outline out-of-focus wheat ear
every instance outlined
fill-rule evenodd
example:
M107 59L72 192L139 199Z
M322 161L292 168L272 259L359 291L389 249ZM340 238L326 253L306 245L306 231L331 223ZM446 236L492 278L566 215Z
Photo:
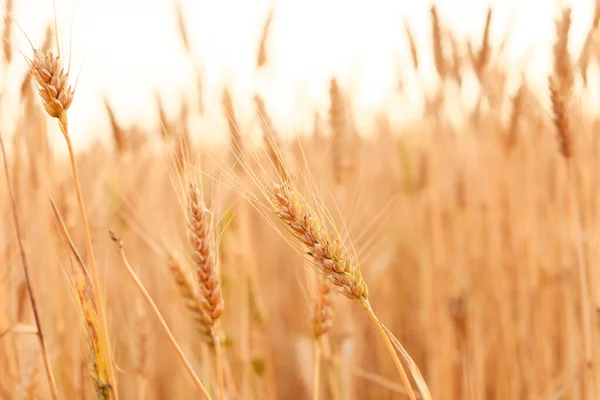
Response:
M523 107L524 105L524 99L526 91L526 83L522 82L517 92L512 99L512 110L508 130L505 141L505 145L508 150L512 150L517 143L519 135L519 124L520 120L524 113Z
M175 144L175 161L177 170L182 175L190 164L192 154L189 153L192 151L189 130L188 131L189 108L186 98L182 99L182 104L179 118Z
M261 96L257 94L254 98L256 104L256 108L258 116L263 133L263 142L267 148L267 152L272 163L275 167L280 178L283 180L289 179L288 172L285 167L284 163L281 143L279 140L279 136L268 113L264 102Z
M234 155L235 169L239 174L242 170L238 157L241 157L244 152L244 145L242 137L236 117L233 105L233 101L229 89L225 86L222 96L222 105L225 113L225 117L227 121L230 138L230 148L237 154Z
M413 64L413 68L418 72L419 66L419 60L418 49L415 40L414 35L409 25L407 20L405 20L403 26L404 24L405 33L407 37L408 42L411 55L411 59Z
M11 16L14 4L14 0L6 0L5 7L5 11L3 23L4 23L3 30L3 53L6 66L11 63L12 59L12 47L10 43L11 39L12 27L12 20Z
M491 51L490 40L490 32L493 10L490 5L486 17L486 21L480 49L474 64L474 69L481 82L483 80L483 76L484 70L489 60Z
M432 24L432 38L434 58L434 63L439 76L443 79L446 78L448 71L447 62L443 50L443 34L437 9L435 5L432 5L430 9L431 18Z
M178 0L174 2L175 4L175 10L176 16L179 35L182 41L185 51L190 55L192 54L189 37L183 15L183 11L181 1Z
M155 92L155 98L157 106L159 119L160 129L160 133L162 138L165 143L169 142L170 138L170 124L168 119L166 113L160 94Z
M553 49L553 70L549 80L550 95L552 104L553 116L554 122L558 133L559 147L561 153L565 158L569 158L573 155L574 145L574 138L572 133L568 115L572 92L573 84L573 75L571 58L568 50L569 32L571 24L571 10L568 8L562 12L561 18L556 22L556 29L557 37Z
M264 23L261 35L257 57L257 68L260 68L266 65L268 60L267 44L269 36L270 30L271 25L274 14L275 9L273 6L270 10Z
M114 111L109 102L105 96L104 101L104 105L108 115L114 142L115 148L118 155L121 156L126 152L127 146L126 133L119 123L115 115Z
M331 301L331 289L325 282L319 282L319 292L314 306L313 323L313 334L315 339L318 340L324 335L328 333L333 323L334 314L333 305Z
M170 255L168 259L168 267L188 310L193 320L198 333L199 333L202 340L208 345L212 347L214 345L210 329L210 322L209 317L205 316L199 304L199 300L191 284L185 275L179 262L174 255Z
M332 165L334 181L337 185L342 184L345 174L345 162L344 157L346 149L347 120L346 111L343 99L343 95L336 78L330 80L329 92L330 102L329 117L332 136L332 144L331 148L332 154Z
M463 50L460 45L456 37L457 36L450 31L447 36L449 41L451 53L451 58L449 61L449 68L450 76L456 81L459 86L461 86L463 77L462 71L464 64L464 58Z
M215 347L215 356L220 398L225 398L224 389L219 320L223 312L224 304L221 288L220 274L217 265L217 257L214 226L214 221L210 212L206 206L199 188L193 183L189 186L188 209L189 238L199 291L200 306L204 315L208 318L210 329Z

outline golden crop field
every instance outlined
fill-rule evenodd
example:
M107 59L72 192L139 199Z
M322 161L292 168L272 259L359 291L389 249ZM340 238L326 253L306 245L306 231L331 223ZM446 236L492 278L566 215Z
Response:
M68 71L51 23L44 42L17 54L8 40L17 28L12 18L5 17L3 58L6 68L19 56L28 58L13 132L2 127L3 165L0 181L0 399L335 399L470 399L600 399L600 160L599 119L582 99L599 89L587 76L600 57L599 6L581 53L570 52L571 11L566 7L557 17L552 67L546 92L537 93L525 78L514 93L506 85L509 68L498 61L504 48L490 45L489 33L495 10L490 7L481 39L462 44L431 6L431 48L418 49L408 23L405 27L413 70L421 68L419 53L432 53L440 85L427 100L422 117L400 128L382 111L370 132L359 130L346 87L333 77L329 83L328 113L315 113L312 132L283 133L277 128L261 94L252 95L257 123L250 129L238 119L234 98L226 87L220 95L221 105L201 110L188 104L175 116L166 112L161 96L156 97L156 115L162 129L150 131L120 121L110 100L104 102L113 142L75 149L69 122L77 96L76 76ZM227 145L209 144L186 123L193 115L210 112L226 117ZM480 88L475 108L457 117L449 112L466 73L475 77ZM256 70L268 67L269 16L265 22L256 62ZM61 131L60 152L49 145L55 126ZM183 47L189 49L186 25L178 20ZM202 85L202 68L194 83Z

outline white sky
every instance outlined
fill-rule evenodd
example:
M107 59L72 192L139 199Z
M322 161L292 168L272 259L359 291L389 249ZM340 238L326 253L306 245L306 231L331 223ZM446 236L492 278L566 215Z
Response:
M395 104L395 114L408 113L418 109L415 101L391 102L399 68L409 75L412 67L402 24L403 17L407 19L421 48L420 55L424 68L422 75L427 82L434 74L431 60L429 1L417 0L182 0L191 40L205 73L205 105L214 118L205 116L197 126L198 132L210 132L223 123L220 99L223 82L232 87L235 102L245 122L251 121L252 99L256 90L263 94L270 112L279 126L291 129L312 126L312 109L327 106L328 80L333 75L338 76L343 86L354 91L356 111L367 117L384 105ZM158 126L154 90L161 92L169 112L177 112L183 95L195 99L193 71L185 54L177 31L173 0L76 0L71 43L69 34L73 7L73 0L56 0L64 50L71 48L73 77L80 71L80 78L74 102L69 113L72 133L77 144L89 143L91 136L107 139L110 135L101 96L106 93L124 124L136 121L149 128ZM528 53L531 61L528 73L544 85L553 34L557 2L552 0L491 0L495 8L491 39L497 42L507 31L509 16L514 18L509 56L512 64ZM441 20L459 35L481 37L489 0L438 0ZM16 0L13 15L36 46L42 43L46 24L53 18L53 0ZM594 0L574 0L560 2L573 4L572 48L579 49L592 18ZM264 20L272 3L277 4L268 47L270 62L267 70L258 72L255 68L257 47ZM10 73L15 97L24 71L24 63L16 56L18 62ZM32 53L20 31L10 39L29 57Z

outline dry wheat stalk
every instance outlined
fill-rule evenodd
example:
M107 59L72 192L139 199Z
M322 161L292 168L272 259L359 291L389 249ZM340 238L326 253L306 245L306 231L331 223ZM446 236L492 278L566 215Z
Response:
M50 389L51 399L58 400L58 392L48 353L46 342L36 299L31 282L29 265L23 242L23 234L21 221L17 206L17 202L11 180L4 141L2 136L0 136L0 145L5 173L5 177L9 195L17 241L18 248L20 253L23 270L25 277L25 285L33 312L37 332L36 333L39 341L46 374Z
M97 301L89 274L85 268L84 263L73 243L64 221L54 201L50 197L50 202L57 220L59 229L63 238L70 248L69 260L71 268L72 286L74 297L77 301L78 308L82 315L85 328L89 353L89 368L95 391L96 397L100 400L117 399L116 388L110 382L110 365L112 361L108 343L102 333L102 328Z
M321 352L322 352L320 340L322 336L327 334L333 323L333 307L331 303L330 292L330 288L328 284L321 281L319 284L319 293L315 302L313 320L314 355L313 400L318 400L320 397L321 386L320 388Z
M69 72L65 70L60 55L54 56L50 50L44 51L33 49L34 55L33 60L29 62L31 74L35 81L45 110L52 117L57 119L59 127L65 139L68 149L72 173L80 212L81 220L84 229L86 250L89 263L93 294L98 313L97 321L100 332L98 339L106 344L104 348L106 360L106 367L108 387L107 391L114 399L118 399L118 392L116 388L116 376L110 346L109 334L105 316L104 307L100 295L100 286L92 242L90 229L80 184L79 174L69 130L67 112L73 100L75 89L68 83ZM81 262L82 268L84 268L83 262Z
M205 387L196 374L194 370L175 338L155 303L145 287L131 266L125 253L123 241L111 231L109 231L110 238L118 247L121 260L128 273L141 293L145 300L152 310L158 319L162 328L167 335L170 342L176 352L179 359L194 382L195 386L204 398L210 400L211 398Z
M12 22L12 18L11 16L14 4L14 0L6 0L5 8L3 36L3 52L6 65L11 63L12 59L12 48L10 40L11 40Z

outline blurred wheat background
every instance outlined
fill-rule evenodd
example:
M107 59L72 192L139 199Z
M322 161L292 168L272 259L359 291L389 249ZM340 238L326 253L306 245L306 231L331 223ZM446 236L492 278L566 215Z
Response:
M5 6L0 131L7 150L0 186L0 399L51 399L590 399L600 399L600 306L598 172L600 166L599 109L600 6L596 1L417 2L269 1L56 1L7 0Z

